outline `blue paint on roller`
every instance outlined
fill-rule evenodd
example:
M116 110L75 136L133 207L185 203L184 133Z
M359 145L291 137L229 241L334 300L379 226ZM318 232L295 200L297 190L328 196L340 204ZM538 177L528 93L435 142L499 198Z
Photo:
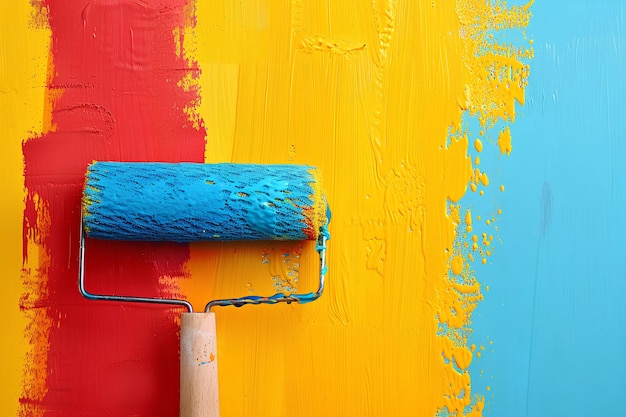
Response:
M209 164L185 163L143 163L95 162L89 167L83 197L83 221L87 236L99 239L184 242L214 240L300 240L315 239L320 230L314 230L326 222L326 204L322 201L316 186L318 180L315 167L296 165Z

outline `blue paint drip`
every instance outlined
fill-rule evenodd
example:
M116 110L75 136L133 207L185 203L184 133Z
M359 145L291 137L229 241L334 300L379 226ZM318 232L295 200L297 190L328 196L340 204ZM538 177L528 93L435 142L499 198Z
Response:
M320 215L310 208L323 207L315 201L314 167L298 165L262 165L240 164L150 163L94 162L89 168L83 196L83 220L87 235L98 239L184 242L210 240L306 240L317 234L308 230L314 222L312 218L307 218L306 210L313 216Z

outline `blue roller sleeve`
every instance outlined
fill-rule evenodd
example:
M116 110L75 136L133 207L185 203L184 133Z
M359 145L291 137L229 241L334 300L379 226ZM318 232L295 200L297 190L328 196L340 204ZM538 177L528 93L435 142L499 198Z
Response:
M84 229L89 237L99 239L184 242L214 240L300 240L315 239L320 225L324 224L326 205L321 200L316 169L310 166L294 165L211 164L185 163L145 163L95 162L88 168L82 203Z

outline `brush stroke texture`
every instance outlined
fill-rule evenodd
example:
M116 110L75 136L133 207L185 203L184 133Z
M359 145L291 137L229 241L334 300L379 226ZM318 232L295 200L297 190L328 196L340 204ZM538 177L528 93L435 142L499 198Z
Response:
M564 7L558 2L536 1L528 31L533 34L535 54L526 94L527 104L510 130L516 144L501 175L507 191L499 197L503 211L500 235L504 243L490 266L480 272L491 289L474 321L475 341L488 347L488 351L477 364L485 376L473 380L477 388L491 385L486 415L510 417L535 416L559 416L582 417L593 415L625 416L624 409L616 401L626 389L623 373L626 368L626 304L624 300L626 285L622 264L626 225L622 219L626 208L626 165L623 157L626 153L626 82L623 75L626 71L626 9L622 1L591 2L576 0ZM491 161L495 167L501 158ZM555 15L560 23L554 24Z
M161 308L92 303L79 297L76 288L78 235L81 190L87 166L92 160L202 162L204 155L204 130L193 127L182 109L196 98L196 91L182 91L177 84L185 75L197 71L176 55L172 32L185 24L185 1L149 2L97 2L50 0L39 6L47 10L52 37L51 51L54 71L46 88L58 92L52 103L52 129L45 134L26 140L23 145L25 186L28 192L24 217L24 258L29 259L37 253L28 250L31 241L39 245L39 277L44 284L35 303L26 300L21 307L39 312L39 321L49 323L49 328L34 341L35 348L47 352L47 365L36 384L45 386L45 396L34 396L37 390L31 387L21 399L21 415L57 416L78 413L93 415L177 414L178 364L176 360L178 349L176 321L171 313ZM95 242L88 242L86 268L93 291L140 294L147 296L176 292L175 287L160 284L160 278L184 275L183 265L190 253L185 245ZM24 371L28 374L39 371L32 364ZM26 279L35 279L33 270Z
M507 52L492 50L478 56L491 30L523 26L527 21L526 9L510 9L499 4L489 8L480 1L435 2L349 1L327 3L293 0L289 7L269 3L218 2L217 6L198 3L197 57L202 73L199 80L202 98L198 112L205 125L217 127L207 132L207 162L299 163L320 166L333 214L329 252L328 292L311 305L217 311L221 409L224 415L299 415L481 415L482 399L471 387L469 367L475 354L465 340L473 310L483 295L461 252L460 274L450 273L452 255L461 224L458 203L471 181L487 188L490 173L481 170L477 177L467 153L470 142L460 119L465 110L481 113L486 123L501 119L513 122L515 102L523 102L523 77L527 68L514 57L508 57L497 69L512 68L510 78L489 80L489 70ZM275 245L191 245L190 273L209 277L203 284L185 280L182 290L191 297L200 292L217 298L266 289L279 268L266 254L292 250ZM316 269L300 265L298 286L308 286ZM303 247L299 262L311 260L311 248Z

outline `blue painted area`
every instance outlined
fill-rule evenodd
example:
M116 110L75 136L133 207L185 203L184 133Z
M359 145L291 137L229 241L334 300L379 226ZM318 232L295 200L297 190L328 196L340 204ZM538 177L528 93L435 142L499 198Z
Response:
M577 1L568 2L536 1L532 7L533 17L527 32L534 40L535 57L532 61L525 107L518 107L518 118L512 127L513 151L508 158L483 151L481 167L491 174L492 184L504 183L507 191L500 193L491 185L483 198L473 194L463 201L464 206L474 206L476 214L499 207L504 211L497 221L501 240L487 266L474 265L478 279L490 287L474 315L472 343L486 347L482 357L474 359L471 369L473 391L483 393L487 399L485 415L503 417L534 416L559 417L626 416L626 409L621 404L626 389L626 277L624 263L626 244L626 93L626 29L624 25L625 4L620 1Z
M274 165L167 163L139 163L95 162L88 171L83 201L84 226L89 237L101 239L151 241L171 241L186 242L202 240L302 240L314 238L318 231L312 231L313 218L317 215L314 210L324 210L324 205L315 201L315 178L312 167L297 165Z

